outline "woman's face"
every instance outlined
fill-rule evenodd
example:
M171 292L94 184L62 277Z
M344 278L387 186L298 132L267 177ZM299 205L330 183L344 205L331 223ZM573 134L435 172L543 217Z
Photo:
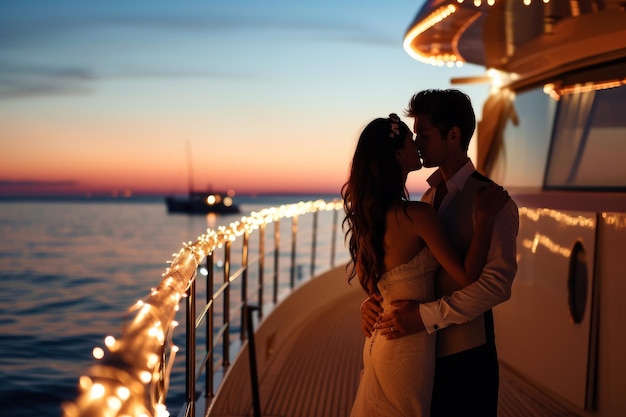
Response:
M408 173L422 168L422 164L419 157L417 147L415 142L413 139L413 135L409 132L405 138L404 146L396 151L396 157L403 171L408 174Z

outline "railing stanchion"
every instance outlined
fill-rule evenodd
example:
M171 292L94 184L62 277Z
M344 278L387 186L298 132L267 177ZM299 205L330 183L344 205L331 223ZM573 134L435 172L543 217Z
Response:
M295 275L296 267L295 263L296 255L296 243L298 227L298 215L294 215L292 219L291 236L291 254L290 277L290 289L293 289L295 285Z
M195 381L196 377L195 360L195 351L196 331L195 327L196 309L196 280L192 279L187 293L186 302L186 365L186 399L190 412L190 417L195 417Z
M278 277L279 265L280 243L280 219L275 221L275 227L274 244L275 248L274 255L274 265L273 288L273 303L276 304L278 299Z
M205 342L206 351L211 353L205 365L205 396L208 398L212 398L214 393L214 383L213 379L214 369L214 361L215 355L213 347L214 339L214 305L215 300L213 299L214 289L214 255L211 251L206 258L207 277L206 282L206 302L210 305L207 311L207 315L205 324L206 330L206 344Z
M249 232L245 231L243 236L242 249L242 260L241 264L243 269L242 272L241 299L242 304L241 317L240 336L241 340L245 340L245 323L246 317L244 310L247 304L248 282L248 252Z
M265 252L265 231L266 227L265 223L261 223L259 230L259 260L258 283L258 316L260 319L263 315L263 308L264 284Z
M247 306L246 309L248 341L248 346L250 369L250 374L252 395L253 405L254 417L261 417L261 411L259 391L258 376L256 357L256 352L253 321L252 313L254 310L258 310L258 307L252 306Z
M223 303L223 323L224 327L223 338L223 355L222 362L225 374L227 368L230 364L230 357L229 353L230 337L230 293L230 256L231 242L227 241L224 245L224 251L225 255L224 264L224 275L223 273L225 287L223 295L224 298Z
M316 244L317 240L318 218L318 213L317 209L313 214L313 220L312 241L311 256L310 277L314 277L316 257Z

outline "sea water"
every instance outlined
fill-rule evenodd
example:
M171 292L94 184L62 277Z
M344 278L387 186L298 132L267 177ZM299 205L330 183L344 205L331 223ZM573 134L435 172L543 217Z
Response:
M57 417L62 415L61 403L76 399L78 378L94 364L92 348L103 345L104 336L119 334L128 309L157 285L173 256L186 242L193 241L210 227L228 225L245 214L267 207L323 198L328 201L330 196L277 196L241 199L241 214L218 216L208 225L206 216L167 215L164 201L110 202L0 201L0 366L0 410L4 417ZM184 403L184 374L171 382L168 406L174 416L178 413L177 405Z

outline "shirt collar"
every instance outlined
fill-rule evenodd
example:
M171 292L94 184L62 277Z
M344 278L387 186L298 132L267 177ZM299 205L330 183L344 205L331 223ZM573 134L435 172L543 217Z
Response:
M471 160L469 159L446 183L446 187L449 193L453 190L462 190L468 178L472 175L475 170L475 168ZM436 188L443 180L443 176L439 168L426 180L431 187Z

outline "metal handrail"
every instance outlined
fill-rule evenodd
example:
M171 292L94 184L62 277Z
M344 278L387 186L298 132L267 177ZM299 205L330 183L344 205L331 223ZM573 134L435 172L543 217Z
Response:
M313 213L313 223L310 273L315 272L318 212L333 211L330 244L330 267L334 266L336 254L337 212L343 208L341 200L327 202L319 200L270 208L242 217L241 221L213 230L209 229L193 243L189 242L177 253L158 286L129 310L135 315L123 328L120 339L109 336L105 339L106 349L94 349L94 356L100 361L78 380L80 393L74 402L63 404L64 417L91 416L170 416L165 404L172 369L178 348L173 342L173 331L178 324L174 319L182 298L186 298L186 402L178 415L195 417L196 385L201 375L205 376L205 394L207 407L215 393L215 373L216 347L222 342L221 369L225 372L230 364L231 329L230 306L231 287L236 280L241 279L241 340L245 339L246 320L243 312L248 303L250 260L250 235L257 230L259 235L258 256L252 262L258 262L257 302L259 319L264 315L265 230L268 223L274 223L274 259L272 279L272 306L278 302L280 242L280 219L292 218L289 289L295 288L298 216ZM207 260L206 303L197 317L197 271L203 260ZM196 370L196 331L205 321L206 351L199 371ZM215 256L218 249L224 249L223 284L215 291ZM232 245L241 235L242 249L241 266L231 275L232 260L231 255ZM216 299L222 296L222 325L216 330Z

